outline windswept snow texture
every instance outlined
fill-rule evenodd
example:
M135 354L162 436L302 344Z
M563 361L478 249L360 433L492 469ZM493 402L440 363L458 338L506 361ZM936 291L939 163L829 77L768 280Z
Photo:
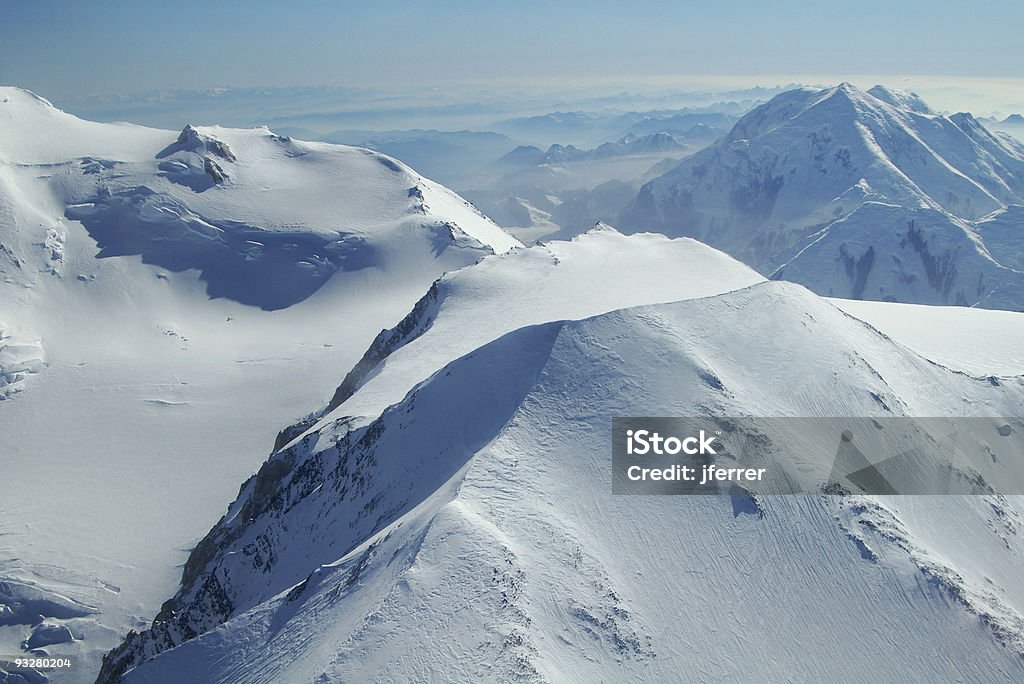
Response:
M668 234L693 236L748 262L767 275L804 284L819 294L856 299L978 306L1024 310L1024 280L1019 261L1020 205L1024 203L1024 146L1005 136L989 132L969 114L937 115L914 94L891 91L879 86L864 92L846 83L824 90L801 89L783 93L743 117L725 138L680 163L676 168L646 184L621 216L620 225L631 230L660 230Z
M180 577L180 564L244 482L264 461L281 426L296 421L325 399L381 329L394 325L439 277L518 244L462 199L387 156L353 148L288 140L263 129L186 128L180 132L81 121L22 89L0 88L0 400L0 450L5 496L0 495L0 656L22 654L40 617L58 633L65 626L76 638L44 648L53 655L74 656L78 666L48 674L52 682L92 681L104 654L128 632L148 624Z
M519 327L566 318L581 318L628 306L704 297L752 285L764 278L722 253L690 239L670 239L654 233L625 237L613 228L602 224L569 242L555 241L500 257L485 259L474 267L443 277L396 328L382 332L356 368L345 378L326 410L349 416L373 416L402 397L416 382L424 380L450 360ZM421 343L417 338L429 330L429 340ZM351 401L338 409L352 395Z
M66 217L83 223L100 248L99 257L142 255L143 261L176 271L198 269L211 297L223 297L268 309L284 308L309 297L339 270L351 271L373 266L386 269L394 251L419 236L437 253L457 244L474 244L486 250L507 251L518 243L453 193L421 177L399 161L365 149L297 141L262 128L247 130L186 126L179 135L137 127L87 123L54 109L46 102L24 91L5 89L0 118L5 141L0 143L0 159L20 167L33 166L48 177L50 189L67 202Z
M647 236L624 237L603 228L575 240L491 258L442 279L399 327L382 333L319 422L298 426L291 441L268 460L186 563L182 587L147 632L133 635L107 658L101 681L156 682L179 679L218 682L281 681L624 681L1017 679L1024 676L1024 591L1017 580L1024 547L1019 497L881 499L860 497L612 497L610 480L610 417L632 415L1014 415L1024 398L1022 378L977 378L935 364L798 285L764 281L737 263L697 243ZM594 315L542 296L571 268L571 282L600 279L609 268L606 248L658 240L700 298L628 308L628 301L593 297ZM524 277L520 301L505 296Z

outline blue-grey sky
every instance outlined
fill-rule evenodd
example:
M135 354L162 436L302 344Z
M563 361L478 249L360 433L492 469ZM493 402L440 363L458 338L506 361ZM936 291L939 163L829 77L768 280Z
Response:
M706 75L802 75L895 74L1016 77L1024 76L1024 51L1020 50L1024 3L1019 0L956 2L946 0L770 1L690 1L574 2L519 0L480 2L461 0L362 2L299 1L287 4L262 0L206 2L0 0L0 84L24 86L54 99L97 93L126 93L169 88L268 85L328 85L397 86L410 83L569 81L595 79L627 83L639 77Z

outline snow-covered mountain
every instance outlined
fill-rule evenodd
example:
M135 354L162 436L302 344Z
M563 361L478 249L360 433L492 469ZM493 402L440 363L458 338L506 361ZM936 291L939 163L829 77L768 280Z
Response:
M449 191L425 179L392 158L363 149L319 143L306 143L279 136L264 128L244 130L186 127L178 136L139 127L84 123L24 91L5 89L0 159L15 167L48 164L49 190L67 204L66 217L81 222L101 247L99 256L142 255L143 261L174 270L198 269L212 297L226 297L272 310L304 300L339 271L353 271L372 266L388 269L400 257L420 258L451 246L506 251L517 242ZM8 193L19 193L19 172L11 170Z
M460 198L389 157L366 150L292 140L268 131L187 126L180 132L81 121L18 89L0 89L0 381L0 433L6 490L34 494L0 506L0 655L32 648L80 658L76 671L52 673L53 682L79 682L100 672L100 681L176 682L700 680L775 679L1019 679L1024 677L1024 592L1018 580L1024 551L1022 497L613 497L610 479L610 418L627 415L1015 416L1024 402L1024 313L824 299L795 284L772 281L713 247L656 233L621 234L603 224L573 240L523 248ZM988 285L996 276L934 242L936 214L951 222L994 262L1014 259L1016 207L994 182L978 182L994 205L964 217L937 203L915 205L905 247L922 263L915 296L936 288L965 293L969 277ZM877 106L947 124L905 95L873 91ZM884 270L848 246L852 272L872 289ZM810 268L814 244L794 241L783 259L788 273ZM863 200L855 210L865 217L910 209L887 195ZM983 159L1011 190L1010 160L948 153L943 159ZM1012 299L1010 281L986 300Z
M180 562L244 480L262 463L279 428L309 412L312 397L326 396L380 330L400 319L440 275L519 244L461 198L390 157L363 149L291 140L263 128L247 130L187 126L180 132L79 120L25 90L0 90L0 400L0 443L5 491L23 493L3 500L0 523L0 654L17 654L36 628L75 636L75 641L48 647L51 652L77 656L83 673L96 674L101 656L130 628L147 623L178 580ZM52 679L79 681L60 671Z
M991 214L1017 216L1008 206L1024 204L1024 147L1006 135L990 133L968 113L943 116L932 112L917 96L876 86L867 92L846 83L824 90L800 89L783 93L743 117L723 139L680 163L676 168L646 184L620 217L624 228L693 236L748 262L767 275L802 283L820 294L867 299L1024 309L1024 278L1002 242L1017 238L993 231L986 239L977 226Z
M1024 550L1021 498L717 497L614 497L610 485L610 417L627 415L928 416L1018 414L1024 395L1021 377L979 377L938 365L796 284L766 281L747 267L697 242L652 235L624 236L603 226L568 243L556 242L489 258L439 280L400 324L380 334L319 414L283 432L273 454L188 559L180 588L148 630L132 635L106 659L100 681L365 681L636 681L861 678L880 680L1016 679L1024 675L1024 593L1017 579ZM964 310L981 329L997 312ZM932 338L955 367L959 351Z

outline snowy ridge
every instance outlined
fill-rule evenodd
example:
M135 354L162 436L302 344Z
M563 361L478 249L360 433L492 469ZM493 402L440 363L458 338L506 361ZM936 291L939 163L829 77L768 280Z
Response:
M1024 272L1024 230L1021 229L1024 224L1024 205L1010 205L975 222L973 227L993 259L1009 268Z
M310 411L312 398L327 397L381 328L395 324L439 276L519 244L454 193L388 156L356 148L290 139L263 128L245 130L189 125L178 131L82 121L23 89L0 88L0 350L0 395L3 405L4 480L11 491L38 491L45 473L45 495L3 507L0 586L32 584L50 606L71 595L91 609L85 614L40 611L55 634L70 630L75 640L46 647L51 654L78 657L76 673L50 673L56 684L94 677L102 657L128 630L149 622L180 577L180 564L245 479L264 461L278 429ZM33 635L34 621L0 619L0 654L19 654ZM67 582L44 579L75 576Z
M950 497L886 503L896 535L870 536L851 499L611 497L609 481L610 415L1012 415L1024 398L1022 378L974 378L933 364L797 285L762 281L704 298L608 311L589 318L525 324L466 352L452 346L446 326L466 334L478 323L479 304L460 314L459 298L485 300L488 291L465 287L456 273L430 307L431 325L415 329L339 407L272 457L190 558L181 589L149 630L132 636L106 659L102 682L126 672L131 683L200 677L209 681L416 680L441 674L448 680L678 679L697 651L709 654L694 679L816 677L863 670L878 678L1019 677L1024 667L1018 648L1023 595L1015 579L1024 544L1015 521L1019 502ZM460 278L493 283L492 304L504 303L500 273L505 260L544 256L544 248L533 248L466 268ZM601 240L634 241L602 230L557 248L569 264L574 250ZM412 346L435 367L421 382L399 355ZM963 659L931 659L935 645L957 644ZM743 659L722 655L721 639L745 642ZM983 554L987 561L983 572L970 561ZM748 639L750 628L776 637ZM958 534L943 533L952 520Z
M1024 307L1024 283L1012 260L999 260L1010 251L998 243L1007 237L994 236L991 250L974 224L986 216L1024 202L1024 146L989 132L970 114L936 115L915 95L876 87L866 92L846 83L824 90L801 89L782 93L742 118L725 138L682 162L676 168L646 184L619 220L623 227L693 236L748 262L763 272L802 283L821 294L874 300L971 305L1020 310ZM933 277L934 260L948 263L955 271L948 280ZM860 271L844 267L844 260L864 260ZM878 217L877 205L895 208Z
M281 432L277 441L278 452L243 489L243 496L255 495L254 503L245 505L240 498L232 509L262 509L264 495L289 464L303 459L330 434L330 440L356 440L384 411L455 358L524 326L559 320L566 315L581 318L622 306L707 296L765 281L757 273L715 250L688 239L671 239L655 234L624 236L608 226L600 225L569 242L556 242L486 258L469 268L454 272L438 281L401 324L381 334L336 393L339 399L355 389L360 390L336 406ZM183 602L192 591L201 592L189 567L200 564L210 549L243 531L250 514L229 514L218 528L194 551L178 600ZM175 627L144 647L160 651L199 629L192 625ZM234 606L239 600L230 589L221 598ZM202 618L208 628L224 617ZM688 269L679 269L681 259L691 264Z
M329 416L375 416L453 358L520 327L565 318L581 318L624 307L709 296L761 282L764 278L722 253L689 239L668 239L658 234L642 234L626 237L610 226L600 224L569 241L554 241L503 256L485 259L472 268L448 274L435 284L397 327L383 331L353 370L345 378L319 419ZM428 329L433 336L426 348L416 342ZM308 424L292 427L290 434L308 428ZM388 372L376 380L386 365ZM358 389L359 395L348 402Z

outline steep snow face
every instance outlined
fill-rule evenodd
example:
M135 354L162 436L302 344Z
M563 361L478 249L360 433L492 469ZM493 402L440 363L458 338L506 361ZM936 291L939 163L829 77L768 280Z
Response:
M802 89L783 93L744 116L724 139L682 162L677 168L646 184L619 220L626 229L661 230L671 235L690 235L731 253L768 274L787 263L785 276L824 294L836 288L835 280L821 280L813 264L794 269L793 256L813 241L815 248L797 259L838 261L855 246L843 230L820 232L836 222L855 216L866 202L883 203L903 208L905 214L896 222L916 221L915 211L928 210L936 217L926 223L942 227L919 237L930 255L875 275L880 287L857 293L848 292L853 283L843 283L843 296L874 298L894 297L900 301L982 304L999 308L1023 308L1018 271L988 253L969 223L1008 205L1024 202L1024 146L991 134L969 114L942 116L932 113L917 96L876 87L866 93L848 84L821 91ZM928 268L928 258L973 261L966 271L987 270L983 294L966 294L979 283L931 283L929 288L905 287L900 275ZM886 240L873 245L880 262L900 257ZM987 296L998 289L1017 290L1009 300ZM875 226L869 216L862 221L874 232L892 232L888 226ZM982 270L979 259L994 262ZM962 248L973 240L974 250Z
M786 261L771 274L772 278L811 284L822 295L858 299L972 306L1014 310L1024 307L1024 274L1016 268L1001 265L968 223L939 210L925 207L912 209L869 200L844 217L830 224L784 255ZM1004 236L998 244L1003 252L1014 239Z
M974 229L993 258L1007 267L1024 272L1024 205L1011 205L980 220L974 224Z
M670 239L658 234L639 234L627 237L602 224L569 242L555 241L503 256L483 260L473 267L442 277L399 325L382 333L338 389L325 411L334 416L375 416L453 358L523 326L569 318L581 318L623 307L704 297L749 286L764 280L757 273L722 253L690 239Z
M718 251L689 239L670 239L658 234L622 235L607 226L600 226L570 242L554 242L483 259L472 267L443 276L398 325L381 333L338 389L327 409L282 432L275 448L311 456L309 449L340 439L375 421L384 410L402 399L414 386L430 377L450 361L523 326L570 318L582 318L624 306L708 296L764 282L755 272ZM234 586L224 592L232 606L244 602L250 606L273 595L268 588L237 586L245 595L234 595ZM265 493L280 473L280 465L266 465L250 484ZM159 639L159 650L197 629L193 626ZM190 572L179 600L186 603L196 588ZM233 515L228 527L235 528L250 517L248 513L239 518ZM211 539L203 547L211 550L220 543ZM228 615L212 617L214 625Z
M0 399L0 440L4 485L12 492L38 492L38 498L0 507L0 585L17 595L0 595L0 604L41 607L0 618L0 654L18 653L41 615L81 637L50 651L79 658L77 675L54 673L55 681L95 676L100 658L130 629L148 623L180 577L180 563L244 481L262 464L279 429L311 411L311 398L327 397L379 331L400 320L438 277L517 244L460 198L384 155L353 148L288 140L269 131L187 127L181 133L78 120L23 90L0 88Z
M305 143L274 134L266 128L247 130L187 126L178 136L140 128L81 122L23 91L4 89L8 101L0 102L0 136L15 142L0 144L0 160L15 166L5 181L13 186L8 193L17 195L40 183L66 205L65 217L82 222L101 249L99 256L141 255L143 261L176 271L198 269L211 297L224 297L269 309L284 308L308 297L338 272L373 267L390 270L405 255L430 258L450 247L505 252L519 243L453 193L421 177L400 162L367 150L323 143ZM126 140L108 146L109 140L123 133Z
M868 90L867 93L882 101L899 109L911 111L925 115L932 115L937 114L917 94L912 92L889 89L881 85L876 85Z
M763 282L725 294L519 328L449 362L371 420L355 427L340 416L279 452L267 462L187 562L182 587L149 631L133 636L107 659L102 682L129 670L125 681L263 681L475 679L526 681L676 679L820 679L857 671L877 680L1017 679L1024 675L1024 591L1017 580L1023 545L1019 498L715 497L613 497L610 485L610 417L622 415L1012 415L1024 399L1021 378L977 379L933 364L797 285ZM415 339L424 345L434 337L430 329ZM958 658L934 657L953 648Z

